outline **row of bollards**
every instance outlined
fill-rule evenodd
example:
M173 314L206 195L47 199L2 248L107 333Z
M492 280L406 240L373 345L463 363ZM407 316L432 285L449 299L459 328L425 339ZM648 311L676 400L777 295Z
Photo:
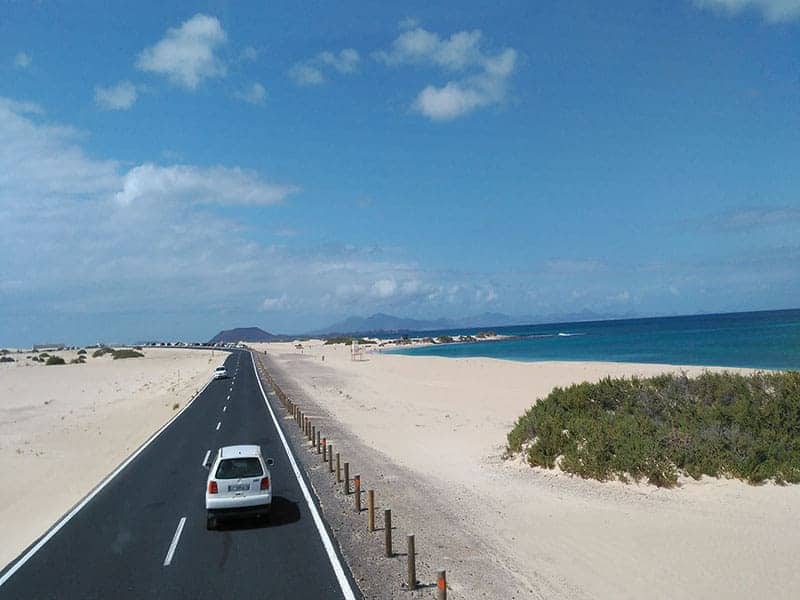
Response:
M334 445L325 437L321 433L308 415L284 393L264 367L259 356L259 373L270 385L310 444L312 452L322 456L322 461L328 464L329 473L335 474L337 484L343 484L343 491L346 496L351 494L350 481L350 463L341 459L339 451L334 453ZM405 588L409 590L416 590L418 585L416 577L416 552L414 535L410 533L407 537L407 570ZM390 558L395 556L392 544L392 515L390 509L384 509L384 535L385 557ZM375 532L375 491L370 488L367 493L368 532ZM358 514L362 513L361 494L361 476L356 474L352 476L354 500L354 509ZM436 588L438 600L447 600L446 570L437 570Z

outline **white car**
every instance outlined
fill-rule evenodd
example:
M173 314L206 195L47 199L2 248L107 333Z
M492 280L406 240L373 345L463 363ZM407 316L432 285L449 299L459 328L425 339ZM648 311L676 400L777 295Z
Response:
M223 379L228 377L227 371L225 367L223 366L219 366L215 369L214 374L214 379Z
M218 520L230 517L269 516L272 500L271 475L268 466L275 464L271 458L264 460L259 445L237 445L220 448L211 466L206 486L205 503L207 514L207 529L212 530L216 528Z

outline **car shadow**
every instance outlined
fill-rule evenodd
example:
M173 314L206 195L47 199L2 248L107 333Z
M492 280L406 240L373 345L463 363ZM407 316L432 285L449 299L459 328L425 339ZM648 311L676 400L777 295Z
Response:
M271 508L269 516L255 516L237 519L229 519L220 521L217 526L218 530L231 531L245 529L256 529L277 527L294 523L300 520L300 511L297 503L291 501L281 496L273 496L272 501Z

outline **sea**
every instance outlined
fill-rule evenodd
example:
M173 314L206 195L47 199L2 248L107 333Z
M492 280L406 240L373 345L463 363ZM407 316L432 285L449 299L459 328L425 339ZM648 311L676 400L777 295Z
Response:
M437 345L396 350L392 353L427 356L462 357L482 357L522 361L603 361L756 368L767 370L800 370L800 309L768 311L562 323L412 333L412 337L432 337L442 335L467 335L489 330L510 338L501 340Z

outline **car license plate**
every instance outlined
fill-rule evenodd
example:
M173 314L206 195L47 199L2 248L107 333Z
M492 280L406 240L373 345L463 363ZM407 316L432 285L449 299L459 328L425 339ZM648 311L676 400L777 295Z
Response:
M240 491L249 490L249 484L233 484L228 486L228 491Z

